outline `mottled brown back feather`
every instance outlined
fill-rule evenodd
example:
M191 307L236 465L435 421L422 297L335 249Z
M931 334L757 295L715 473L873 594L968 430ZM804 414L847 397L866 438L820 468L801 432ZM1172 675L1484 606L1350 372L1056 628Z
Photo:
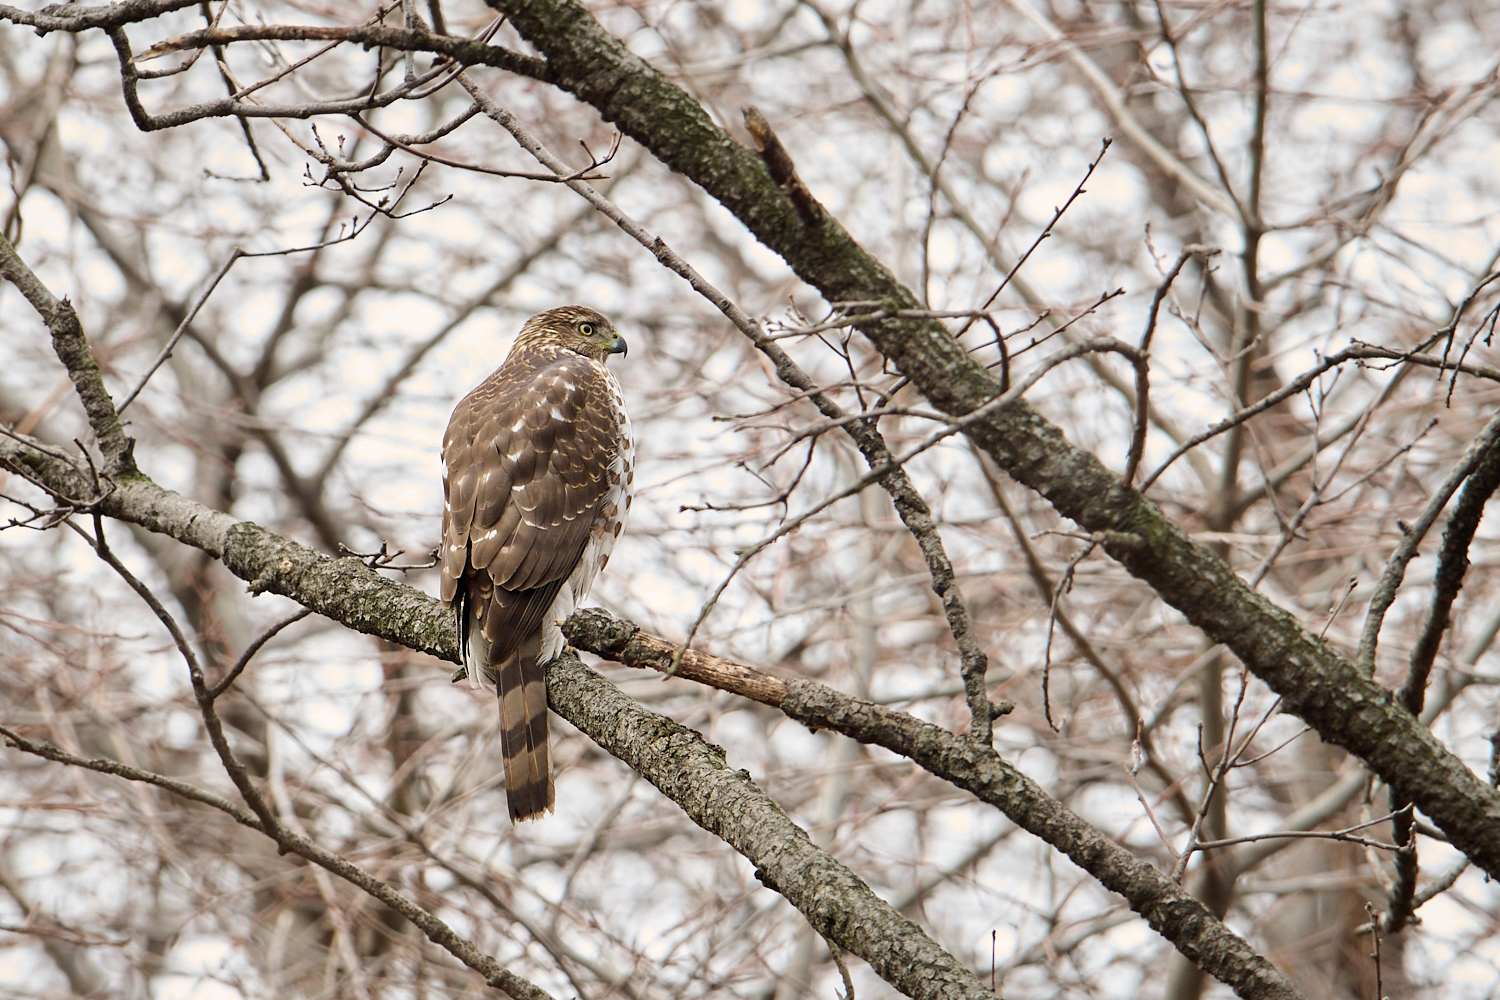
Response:
M466 641L483 660L467 659L497 683L509 810L513 819L526 819L552 808L554 796L548 741L544 665L537 663L548 613L594 536L616 524L621 514L609 500L610 490L620 488L618 461L629 441L612 379L598 360L564 344L582 319L611 328L596 312L567 306L529 320L506 362L456 406L444 439L445 501L441 566L443 600L454 603Z

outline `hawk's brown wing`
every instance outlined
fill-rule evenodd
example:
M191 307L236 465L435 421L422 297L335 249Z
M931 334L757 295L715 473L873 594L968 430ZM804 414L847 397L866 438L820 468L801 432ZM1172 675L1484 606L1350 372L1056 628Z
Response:
M444 439L445 491L442 561L442 598L458 607L460 639L468 645L471 623L486 642L485 671L498 681L509 807L513 818L524 818L550 808L552 780L546 742L545 688L537 658L543 624L557 594L582 557L611 484L611 473L621 450L621 427L603 365L567 351L542 349L517 353L456 407Z
M495 600L483 618L486 637L502 646L491 653L494 660L538 628L559 587L581 559L600 506L610 488L611 467L620 452L620 427L604 372L598 364L564 351L549 356L512 358L456 407L444 440L445 492L442 597L452 602L465 576L483 572L495 583Z

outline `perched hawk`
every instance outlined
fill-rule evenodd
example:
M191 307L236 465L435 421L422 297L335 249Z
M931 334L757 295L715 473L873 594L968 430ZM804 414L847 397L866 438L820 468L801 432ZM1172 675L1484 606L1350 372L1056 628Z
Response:
M444 501L441 597L455 609L464 665L471 684L497 687L508 805L513 822L538 816L554 807L555 795L548 740L547 701L543 667L565 647L558 623L571 614L607 561L632 501L633 445L620 387L604 363L608 354L626 354L627 346L608 319L587 307L566 306L538 314L526 322L504 363L456 406L444 437Z

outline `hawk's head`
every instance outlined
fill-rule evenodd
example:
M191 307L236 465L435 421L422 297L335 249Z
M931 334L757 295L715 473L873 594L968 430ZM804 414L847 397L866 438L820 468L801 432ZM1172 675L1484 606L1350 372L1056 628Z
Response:
M627 353L627 344L614 327L611 321L595 310L583 306L569 305L542 312L528 320L517 337L513 351L543 346L557 346L602 363L610 353Z

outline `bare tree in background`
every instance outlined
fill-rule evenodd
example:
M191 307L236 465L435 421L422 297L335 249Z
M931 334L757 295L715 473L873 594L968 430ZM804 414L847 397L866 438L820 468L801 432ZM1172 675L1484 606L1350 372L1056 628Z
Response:
M1500 483L1499 15L1486 3L1272 7L1262 2L674 3L523 0L365 4L133 0L0 11L0 121L9 185L0 205L1 731L0 990L13 996L603 997L1006 996L1326 997L1491 996L1500 986L1500 797L1496 782L1500 535L1482 513ZM635 512L594 597L564 628L576 650L548 668L558 767L558 814L516 829L506 821L494 706L448 679L457 644L426 555L438 541L440 432L453 403L498 364L527 314L575 300L607 312L636 349L620 370L640 444Z

